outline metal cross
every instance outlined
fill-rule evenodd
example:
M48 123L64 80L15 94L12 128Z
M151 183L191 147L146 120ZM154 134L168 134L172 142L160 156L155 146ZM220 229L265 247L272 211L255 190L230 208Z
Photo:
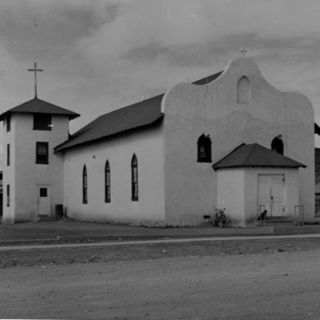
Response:
M249 51L247 49L243 48L239 51L241 52L243 56L246 56L246 53Z
M43 70L44 69L39 69L37 68L37 64L38 63L34 62L34 68L32 69L28 69L28 71L34 72L35 89L35 98L37 98L37 72L42 72Z

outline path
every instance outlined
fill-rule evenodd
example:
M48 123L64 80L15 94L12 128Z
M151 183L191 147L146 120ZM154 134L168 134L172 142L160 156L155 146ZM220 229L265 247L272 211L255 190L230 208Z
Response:
M281 235L259 236L243 236L213 237L187 238L173 239L142 240L122 241L114 241L91 243L71 243L51 244L29 245L20 245L0 246L0 252L3 251L28 250L39 249L70 248L93 247L123 246L152 244L186 243L187 242L209 242L232 241L240 241L272 239L305 239L320 238L320 234L298 234L296 235Z

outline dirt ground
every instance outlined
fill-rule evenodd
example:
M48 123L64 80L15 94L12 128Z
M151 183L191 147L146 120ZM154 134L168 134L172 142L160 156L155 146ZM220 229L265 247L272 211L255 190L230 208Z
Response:
M134 261L174 257L197 256L195 257L234 255L276 253L315 250L320 249L320 238L288 238L286 239L264 239L233 241L234 240L222 241L189 242L175 243L164 243L133 245L113 246L103 247L103 246L60 248L41 249L10 251L0 251L0 270L14 267L25 266L38 266L45 267L49 265L61 265L79 263L83 264L101 262L106 263L116 261Z
M109 319L253 319L320 319L320 310L318 299L320 292L320 250L300 251L256 254L228 255L223 256L177 257L128 261L113 261L82 264L78 263L59 265L16 267L1 270L0 279L1 286L0 297L1 305L0 318Z
M159 244L118 247L93 247L13 251L0 253L1 268L0 273L0 318L75 319L243 319L320 319L320 310L318 299L320 292L320 239L311 238L307 239L283 239L271 240L206 242L202 243Z

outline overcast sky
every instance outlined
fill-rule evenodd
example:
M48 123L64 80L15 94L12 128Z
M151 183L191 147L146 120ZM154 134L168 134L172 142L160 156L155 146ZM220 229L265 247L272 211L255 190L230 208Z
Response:
M195 80L223 69L230 60L240 55L240 48L247 48L249 56L254 57L267 80L273 85L283 90L297 90L307 95L312 102L316 112L320 116L320 0L112 0L0 0L0 113L32 98L34 94L33 74L27 71L36 60L39 67L45 70L39 74L38 97L82 114L82 118L71 122L73 131L104 113L165 91L179 81Z

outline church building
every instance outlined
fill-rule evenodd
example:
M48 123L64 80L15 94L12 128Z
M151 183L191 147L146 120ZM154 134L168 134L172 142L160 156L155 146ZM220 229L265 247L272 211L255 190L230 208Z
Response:
M35 221L41 216L55 216L57 206L62 207L64 214L77 220L159 225L198 225L204 223L204 216L213 214L213 207L224 208L231 225L253 225L259 214L266 210L268 216L292 217L302 212L307 217L314 217L314 110L309 100L301 94L294 92L283 92L275 88L264 79L253 59L248 57L241 57L234 60L222 71L191 83L179 83L162 94L105 114L85 126L69 137L69 121L80 115L36 98L7 111L0 115L3 125L4 150L3 189L3 222Z

